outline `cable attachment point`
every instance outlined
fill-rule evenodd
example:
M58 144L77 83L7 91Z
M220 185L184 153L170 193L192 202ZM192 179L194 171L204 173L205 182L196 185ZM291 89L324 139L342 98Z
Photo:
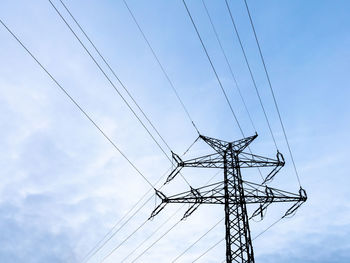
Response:
M259 215L260 215L260 221L263 220L264 217L266 213L267 207L273 202L274 198L275 197L273 192L272 189L266 186L265 188L265 192L266 196L265 200L263 204L260 204L259 208L255 210L253 214L251 215L250 219L251 219Z
M299 191L299 195L301 199L301 201L302 199L304 203L307 199L307 194L305 190L301 187L300 187Z
M191 122L193 126L198 134L199 136L200 134L200 133L197 127L194 122L194 121L191 120Z
M277 157L276 165L271 172L267 175L262 183L263 185L267 183L272 181L274 177L281 169L285 164L285 160L283 154L281 153L277 150L276 159Z
M277 154L276 155L279 165L280 166L282 166L282 168L285 164L285 160L283 154L281 153L277 150Z
M301 205L307 200L307 194L305 190L301 187L300 186L299 193L299 200L292 206L287 210L285 214L282 218L291 217L293 217L296 212Z
M186 211L181 220L186 220L201 204L203 199L201 194L200 193L198 189L195 189L191 187L191 193L193 197L191 197L195 199L195 200L194 204L190 206L190 208Z
M173 152L172 153L172 157L174 161L175 159L176 165L175 169L171 172L167 178L165 183L164 184L164 185L168 183L175 178L175 177L180 171L183 168L184 164L182 160L178 155Z
M155 208L151 214L151 216L147 219L150 220L151 220L162 211L165 207L167 203L168 198L160 191L154 188L156 196L157 196L161 199L161 203Z

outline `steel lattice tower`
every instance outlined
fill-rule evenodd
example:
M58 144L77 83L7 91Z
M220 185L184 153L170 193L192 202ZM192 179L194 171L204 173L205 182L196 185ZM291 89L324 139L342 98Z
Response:
M188 210L184 213L183 220L189 216L202 204L219 204L224 205L225 216L226 263L234 262L243 263L247 262L254 263L254 256L249 224L249 219L259 215L263 215L264 210L273 202L293 202L293 205L286 211L285 216L293 214L307 198L305 191L301 187L298 194L292 193L267 186L267 183L272 180L278 171L284 166L285 162L282 154L277 151L277 159L272 159L244 152L247 146L257 137L257 133L256 135L232 142L228 142L200 135L200 138L210 146L215 152L211 154L184 161L177 155L173 152L173 157L177 164L176 168L171 172L167 179L166 183L172 180L180 171L183 167L208 168L218 168L223 170L224 177L223 181L195 189L168 197L156 189L157 196L161 199L161 204L152 212L151 219L155 216L164 208L167 203L187 203L192 204ZM267 167L273 168L265 177L261 184L252 183L242 179L241 169ZM258 204L259 208L254 211L249 218L247 208L247 204Z

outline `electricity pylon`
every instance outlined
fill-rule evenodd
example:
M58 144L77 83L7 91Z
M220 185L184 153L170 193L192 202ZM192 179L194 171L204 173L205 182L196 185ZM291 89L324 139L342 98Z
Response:
M223 169L224 177L223 181L198 188L168 197L156 189L156 194L162 201L151 214L151 219L155 216L169 203L187 203L192 204L188 210L184 214L183 219L187 218L202 204L224 204L226 234L225 232L226 248L226 262L250 263L254 263L254 254L248 220L259 215L263 217L264 210L272 203L277 202L293 202L293 205L285 213L284 217L293 214L307 198L305 191L301 187L298 194L292 193L267 186L267 183L272 180L278 171L284 166L285 162L282 154L277 152L276 160L256 155L249 153L243 152L248 146L257 136L256 135L232 142L228 142L221 140L200 135L199 137L211 147L215 152L211 154L184 161L176 154L172 152L173 158L176 162L176 167L167 178L166 183L170 182L180 171L183 167L208 168L214 168ZM241 168L254 168L271 167L272 169L265 177L261 184L253 183L242 179ZM249 218L247 210L247 204L258 204L259 206Z

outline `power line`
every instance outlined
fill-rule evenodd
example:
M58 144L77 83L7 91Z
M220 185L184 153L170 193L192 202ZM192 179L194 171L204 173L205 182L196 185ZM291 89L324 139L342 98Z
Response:
M70 95L49 72L38 60L28 49L22 42L8 27L0 18L0 22L6 29L15 39L26 51L36 62L45 72L64 93L74 104L84 115L100 132L113 146L128 162L142 177L152 188L154 188L152 184L138 169L126 156L116 145L103 131L97 124L81 107ZM104 243L102 245L100 248L118 232L143 206L141 206L110 238ZM145 202L147 203L152 197L152 196ZM95 252L88 258L91 258L96 252Z
M124 3L128 11L136 25L145 41L151 52L158 64L160 68L167 80L176 96L187 116L193 126L199 135L199 131L192 118L189 112L181 98L178 92L169 76L154 50L140 25L137 20L134 14L127 3L126 0L123 0Z
M268 127L276 149L278 149L278 147L272 130L266 111L264 105L263 105L259 90L258 90L256 82L254 77L246 54L237 28L232 14L231 10L227 1L228 0L225 0L226 6L230 16L231 21L233 25L234 30L240 45L243 55L251 77L253 84L261 106L267 123L268 125Z
M175 212L175 214L174 214L167 219L157 230L152 233L152 235L147 238L135 249L125 258L124 257L123 261L125 260L133 253L143 244L153 236L157 231L175 215L183 206L181 206L181 208ZM207 183L208 183L214 179L215 177L219 172L217 172L211 177ZM152 246L156 243L162 238L166 235L165 234L153 244L152 245ZM126 238L129 239L132 235L136 233L136 231L134 231L131 235ZM106 257L106 258L112 254L117 249L113 249L115 250ZM183 155L185 155L188 151L190 149L187 149ZM139 227L138 226L137 231L141 228ZM122 243L123 243L127 240L123 240ZM164 185L163 185L159 188L161 189ZM191 148L193 144L189 147L190 148ZM118 245L118 249L120 246L121 245ZM149 201L148 199L147 203ZM171 229L173 228L172 226ZM169 232L168 230L167 233ZM144 225L143 223L142 225ZM149 247L148 249L150 249Z
M112 254L122 245L132 236L140 229L148 222L148 219L147 219L128 236L116 247L109 253L103 258L101 262L103 262Z
M38 60L29 50L22 42L8 27L0 18L0 22L5 28L15 39L26 51L44 71L64 93L74 104L84 115L100 132L112 145L128 162L142 177L153 189L155 187L150 182L137 168L126 156L115 144L103 131L93 120L81 107L69 94L59 83L51 74ZM95 252L86 259L88 260L102 248L105 243L109 240L136 214L143 206L141 206L117 231L117 232L112 235L107 241L103 243L101 247ZM146 204L150 199L151 201L152 196L148 199L147 198Z
M264 69L269 85L271 93L273 98L274 104L278 114L279 119L283 132L284 136L288 149L293 164L294 170L300 187L301 185L300 178L298 173L294 159L289 142L282 119L280 112L274 92L272 85L266 65L259 42L255 28L251 15L248 5L246 0L244 0L246 8L249 18L250 22L258 48L261 60L262 60L263 65Z
M125 261L125 260L135 253L135 251L139 248L146 242L151 238L167 223L182 209L185 205L182 205L158 227L155 231L142 242L133 250L125 257L119 262L121 263Z
M90 251L86 254L82 260L82 262L85 262L90 255L97 249L102 246L103 246L102 242L113 232L116 228L131 212L151 191L153 189L149 189L131 208L118 222L114 224L112 228L107 232L99 242L97 242L93 248L89 250ZM114 233L116 233L122 228L120 228ZM141 208L146 204L144 203L142 207ZM111 234L114 235L116 234Z
M0 19L0 21L2 24L12 35L32 57L39 65L49 76L59 87L69 98L80 110L94 125L112 144L127 160L133 167L135 169L140 173L137 169L130 161L109 138L105 134L97 125L87 114L77 103L62 87L42 65L22 43L8 28ZM120 244L115 248L113 250L109 255L103 259L103 261L117 249L123 244L133 235L146 224L147 220L144 222L135 230ZM280 119L280 120L288 146L292 159L293 157L291 151L284 128L282 121L276 101L272 88L271 84L269 79L269 81L271 90ZM176 226L180 221L179 221L156 241L149 247L138 256L133 262L137 260L139 258L145 253L156 243ZM261 233L256 237L254 239L256 238L272 227L275 224L279 222L280 221L278 221L273 224L267 229ZM295 166L294 159L293 162L296 173L300 185L300 182L297 171ZM145 177L141 174L151 187L153 187L153 185L148 181L146 177ZM189 12L186 5L185 1L183 0L184 3L188 12ZM265 70L267 75L267 71L265 66L265 62L263 62L264 64ZM209 249L210 250L215 247L218 243ZM207 253L208 251L204 252L200 257ZM259 45L260 54L262 57L262 54ZM272 131L270 125L269 126L270 130L272 134ZM277 146L275 140L274 141L277 149ZM170 149L166 142L164 141L165 143L168 147ZM200 258L197 258L194 262L198 260ZM231 106L232 113L234 114L232 108ZM132 218L133 217L129 218L127 222ZM193 124L195 128L197 128L196 127L192 121ZM134 215L139 211L139 209L137 212L133 214ZM211 62L210 58L208 57L210 62ZM213 68L214 70L216 74L215 68ZM163 151L165 153L166 157L168 155ZM193 23L192 16L191 18L191 19ZM48 1L52 4L50 0ZM213 67L213 64L211 63L212 67ZM151 126L155 129L153 125ZM154 137L150 134L152 138ZM58 10L55 7L56 11ZM196 29L197 33L199 32ZM201 40L202 44L204 43ZM218 79L220 83L221 84L220 80ZM223 90L225 94L226 95L225 91ZM237 122L239 121L236 118ZM223 89L222 84L221 87ZM208 56L208 54L206 51L207 55ZM217 73L216 76L218 77ZM240 125L239 128L241 129ZM251 22L252 24L252 19ZM254 32L255 34L255 29Z
M62 20L70 30L81 45L85 50L104 76L122 99L127 106L140 123L150 136L155 143L156 143L159 148L170 161L169 157L166 153L162 147L154 137L130 105L127 101L114 84L112 80L110 79L106 73L87 48L71 27L69 24L51 0L48 0L51 5ZM120 85L126 89L124 85L118 77L116 77Z
M223 218L221 219L215 224L206 232L199 238L193 243L188 247L171 262L173 263L175 262L180 258L189 250L194 246L203 238L211 231L220 223L225 219Z
M131 262L134 262L142 256L157 243L173 229L182 221L180 220L164 233L148 247ZM140 229L143 227L148 220L144 222L138 227L128 236L116 247L106 256L105 256L101 262L103 262L119 248L123 244L133 235ZM122 260L122 262L124 261L133 253L143 244L149 239L165 224L172 218L177 214L177 212L185 205L183 205L172 215L155 231L135 249ZM209 181L214 178L217 174L215 174Z
M221 243L221 242L225 240L225 238L223 238L221 239L212 246L207 249L207 250L194 260L193 259L192 263L197 261L202 257L205 255L211 250Z
M143 255L150 249L160 240L173 229L181 222L181 220L179 221L175 224L162 235L148 247L140 254L131 262L135 262L138 259Z
M94 247L86 254L82 261L82 262L86 262L87 261L94 255L99 251L97 251L92 255L90 254L96 250L96 249L99 250L114 236L133 218L151 199L153 195L149 196L151 197L145 201L137 211L131 215L129 219L126 220L121 227L120 227L109 237L107 241L103 242L108 235L113 232L117 225L119 225L131 212L147 195L153 189L149 189L131 208L105 235L100 241L96 243ZM170 169L170 168L156 181L155 185L157 185L167 174Z
M154 188L152 184L143 174L130 160L116 145L105 133L97 124L77 102L71 96L51 74L39 61L29 50L22 42L9 28L0 18L0 22L5 28L14 38L25 50L35 61L40 67L53 81L59 88L70 100L83 114L99 131L112 145L127 161L146 182L153 188Z
M51 0L48 0L51 5L62 20L73 34L78 41L101 72L111 85L113 88L122 99L127 106L140 123L165 156L169 161L170 162L172 162L170 158L163 148L154 137L147 127L142 121L127 101L124 97L116 87L113 82L108 76L97 61L84 44L63 16ZM134 100L131 95L127 90L126 87L120 79L119 79L116 74L115 76L121 86L127 91L129 96L130 96L134 102ZM188 186L191 186L182 174L180 174L180 175ZM148 119L145 114L146 119L151 123L151 126L155 129L154 125L150 122L149 118ZM171 149L168 144L166 144L169 150L171 151ZM141 110L143 114L145 113ZM157 133L159 134L158 130ZM137 105L139 108L138 104Z
M186 9L188 15L196 32L199 39L202 47L208 59L221 89L224 95L232 113L235 120L243 137L245 137L245 135L235 114L227 95L225 91L212 61L207 50L205 45L199 32L196 25L188 8L186 4L185 0L182 1ZM264 180L261 170L258 168L259 173L262 179L263 180ZM252 152L249 145L248 148L248 149L251 154Z
M202 39L195 23L189 10L185 1L186 0L182 0L183 3L186 9L188 15L196 32L199 39L201 43L203 49L214 73L221 89L228 104L232 114L242 134L243 134L243 131L236 115L229 100L225 90L224 89L220 79L212 61L206 48Z
M266 232L278 223L284 218L282 217L276 221L269 226L264 230L254 237L252 240L254 240L265 233Z
M158 242L167 234L180 222L182 221L182 219L174 225L159 238L149 247L144 251L143 250L142 254L137 257L133 262L138 258L140 257L147 251L152 247ZM208 184L218 175L220 171L218 171L205 183ZM159 230L157 229L151 236L146 239L143 243L147 241L147 240L153 236L153 234ZM167 219L165 223L169 221L174 215L173 215ZM180 208L181 209L183 206L180 207ZM136 249L132 252L133 253Z
M119 231L121 229L141 210L152 198L153 196L152 194L141 207L133 213L131 217L121 225L119 229L104 242L103 243L87 260L87 261L91 259L96 253L102 249L104 245L116 235ZM111 252L110 252L103 258L101 262L105 261L109 256L110 256L119 248L129 239L148 222L148 218L129 235L124 239L115 247L113 248Z
M93 61L101 72L124 102L130 110L150 136L155 143L156 143L159 148L165 155L169 160L169 158L165 151L164 150L145 125L127 101L114 84L112 80L110 79L106 73L87 48L66 20L61 13L53 3L51 0L48 0L51 5L62 20L73 34L80 44L88 54L89 56ZM120 85L126 90L125 86L117 76L116 77Z
M171 150L169 146L165 140L161 135L153 124L144 112L137 102L123 83L122 83L117 75L106 59L87 34L80 24L73 15L69 9L62 0L60 0L61 3L67 12L81 31L89 42L100 57L106 65L113 75L119 82L124 90L126 92L133 102L137 107L148 122L158 135L169 150Z
M90 260L97 252L101 250L103 246L117 234L136 214L152 199L153 195L151 195L144 203L144 204L135 211L128 220L127 220L119 227L117 231L112 234L94 253L90 256L88 258L86 261ZM130 238L139 230L145 225L148 220L148 219L145 221L139 226L128 236L120 243L109 253L105 256L101 262L102 262L106 259L111 255L119 248ZM156 182L158 183L166 174L165 174ZM159 188L161 189L164 185L163 185Z
M235 85L245 109L253 129L254 129L255 133L257 130L255 126L250 113L247 106L242 94L241 90L239 86L236 78L232 68L225 51L223 47L216 29L209 12L205 3L205 0L202 0L202 2L211 25L217 41L220 47L220 49L225 59L225 61L229 69L229 71L234 81Z
M142 222L142 226L137 227L137 229L129 236L120 243L117 247L113 249L113 251L106 256L103 260L107 259L110 255L111 255L124 243L142 227L146 224ZM116 231L118 231L135 215L139 210L151 200L152 196L136 211L135 212L135 213ZM116 233L115 233L99 247L98 251L94 251L96 252L88 258L88 260L100 250ZM193 146L197 141L199 137L186 149L186 151L181 155L183 156L187 154L188 152ZM164 177L169 170L169 168L165 174L155 183L158 184L163 177L164 179ZM208 181L210 182L218 173L217 173ZM159 189L160 190L164 187L164 183ZM170 220L169 218L168 220Z
M87 262L88 261L102 249L105 244L109 241L125 226L140 210L152 199L153 195L151 195L143 204L143 205L136 210L118 229L107 239L102 243L98 247L96 250L83 260L83 262ZM121 243L118 247L120 247L125 241L131 237L131 236L132 235L128 236L126 240ZM145 224L144 222L141 227ZM141 228L139 226L139 228L137 230ZM136 231L132 232L135 233Z
M125 257L121 262L125 261L130 255L131 255L148 240L157 232L159 231L161 227L165 224L171 219L175 216L175 214L184 206L181 206L174 214L169 217L168 218L164 223L159 227L147 238L136 248ZM207 184L213 180L219 172L217 172L208 180ZM193 146L194 142L185 152L183 155L185 155L188 151L192 146ZM160 239L157 241L158 242Z
M167 234L170 230L174 228L175 226L172 227L172 228L168 230L168 232L167 232L161 237L160 238L164 237L166 233ZM159 241L159 239L151 245L151 247L158 241ZM209 249L211 249L217 245L216 243L212 248ZM150 247L145 250L147 251L149 249L150 249ZM137 257L139 258L141 256L142 256L142 254ZM143 252L144 254L145 252L145 251ZM137 258L135 259L136 261L137 259ZM177 222L176 226L177 224L178 224ZM205 253L207 253L206 251Z

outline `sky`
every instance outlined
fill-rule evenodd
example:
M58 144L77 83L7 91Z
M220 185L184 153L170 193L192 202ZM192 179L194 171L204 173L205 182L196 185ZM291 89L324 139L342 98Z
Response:
M176 224L174 228L135 262L171 262L224 216L223 207L201 205L186 221L179 221L187 207L170 204L152 221L146 221L157 204L150 186L77 108L4 28L0 24L0 165L0 262L83 262L89 252L144 194L152 199L95 253L87 262L120 262L165 222L163 226L123 262L131 262L154 242ZM350 202L347 155L350 144L347 136L350 131L349 82L350 54L349 15L350 3L346 1L306 1L248 0L253 19L303 187L307 191L308 200L292 218L284 219L259 237L255 237L284 214L288 205L270 205L263 221L250 223L256 262L344 263L350 261ZM153 185L168 173L172 165L69 30L47 0L2 0L0 18L113 141L116 145ZM196 132L122 1L64 1L113 69L168 144L169 150L128 97L127 99L169 157L171 150L182 155L197 137ZM242 137L181 1L144 1L126 0L201 134L231 141ZM274 158L276 151L223 0L205 0L259 136L251 145L253 153ZM270 185L296 193L299 188L243 1L230 0L230 5L280 151L285 155L286 164ZM220 49L201 1L186 1L246 137L256 132L252 127ZM176 262L193 262L206 250L224 237L224 224L220 223ZM52 1L81 38L121 94L126 95L115 78L78 29L58 0ZM199 171L188 169L182 174L193 187L200 187L210 179L219 181L223 176L212 171ZM221 262L224 258L225 247L223 242L195 262ZM179 176L163 188L167 195L189 190ZM187 155L194 156L211 152L203 142L197 142ZM242 174L254 182L259 179L256 171ZM118 245L145 221L143 226L123 244Z

